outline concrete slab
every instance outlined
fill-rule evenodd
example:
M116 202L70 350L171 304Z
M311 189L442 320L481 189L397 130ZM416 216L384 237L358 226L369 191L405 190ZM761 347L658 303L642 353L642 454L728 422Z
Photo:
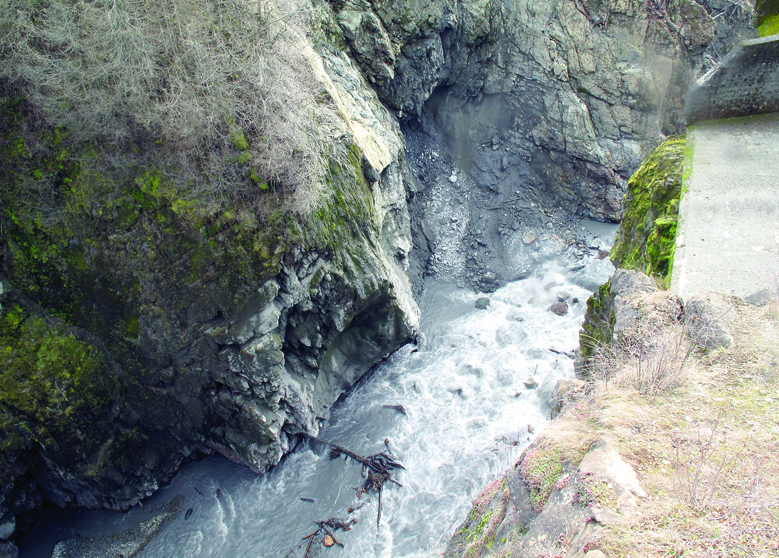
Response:
M701 122L688 130L688 142L692 141L693 151L692 172L685 182L686 191L681 200L677 233L677 243L670 288L684 298L707 291L711 291L743 297L767 288L776 288L776 281L779 276L779 113L745 118Z

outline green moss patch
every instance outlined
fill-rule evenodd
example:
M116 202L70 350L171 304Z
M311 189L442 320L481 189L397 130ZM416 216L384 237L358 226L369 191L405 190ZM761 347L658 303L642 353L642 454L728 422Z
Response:
M57 320L29 314L19 304L5 304L0 319L0 443L0 460L4 476L13 470L13 464L27 452L43 450L63 464L80 464L87 470L99 455L99 447L111 438L115 420L122 405L122 382L116 377L102 353ZM0 478L4 483L12 479Z
M755 19L755 24L758 28L758 30L769 20L773 17L779 14L779 0L756 0L754 5ZM768 36L761 33L760 36Z
M496 541L496 536L506 517L510 501L509 491L507 487L507 476L495 480L487 486L477 498L467 518L455 536L455 543L446 554L463 558L472 558L480 556L486 551L490 550Z
M648 157L628 182L628 192L625 199L625 213L610 257L619 268L638 270L657 278L659 283L667 287L669 283L673 260L679 204L685 171L686 141L685 137L675 137L665 141Z
M765 37L777 34L779 34L779 14L774 14L764 19L762 23L758 26L758 32L760 37Z
M610 280L599 288L587 301L587 311L585 315L585 319L579 334L579 342L581 353L581 364L577 374L585 377L589 376L589 368L591 360L597 348L611 343L613 338L613 330L616 319L616 313L614 307L614 300L615 296L612 290Z
M520 472L523 480L530 490L531 503L536 512L541 512L557 481L563 473L563 465L560 451L552 447L547 447L540 445L526 453L520 464Z

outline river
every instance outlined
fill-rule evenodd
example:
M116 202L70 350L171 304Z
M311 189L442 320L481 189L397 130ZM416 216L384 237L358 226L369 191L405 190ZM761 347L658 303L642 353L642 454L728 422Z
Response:
M345 548L316 546L317 556L370 558L429 557L439 555L481 488L511 466L549 419L551 396L558 380L573 376L573 359L551 351L572 352L576 347L588 295L614 271L611 264L592 250L580 260L569 253L547 260L529 277L511 283L489 295L481 295L444 283L428 280L419 304L422 310L421 341L396 352L349 392L334 408L318 437L367 456L385 450L384 440L388 438L395 457L406 467L393 475L403 487L388 483L383 490L381 523L377 528L377 498L373 495L358 500L353 489L363 483L359 464L329 459L328 450L319 444L304 443L271 472L259 476L218 456L184 466L171 483L125 514L101 511L61 511L49 513L20 545L22 558L49 558L56 541L73 537L93 537L132 529L178 495L180 510L137 556L144 558L205 557L257 558L303 557L306 542L302 537L317 529L313 522L335 517L357 521L350 532L336 532ZM569 314L559 317L548 310L559 298L568 298ZM478 298L490 298L487 309L476 308ZM607 238L615 228L603 227L599 231Z

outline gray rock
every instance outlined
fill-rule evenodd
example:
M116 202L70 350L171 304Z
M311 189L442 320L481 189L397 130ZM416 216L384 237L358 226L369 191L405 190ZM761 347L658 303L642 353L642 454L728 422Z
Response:
M392 80L395 76L394 68L396 60L391 40L380 20L373 12L358 10L342 10L338 15L338 21L350 46L355 57L359 62L370 81L382 83Z
M517 511L517 523L526 529L539 514L533 508L529 491L521 478L519 474L512 473L508 475L507 483L509 487L511 501Z
M558 302L567 302L572 300L572 296L569 292L565 291L559 291L557 294L557 298Z
M714 38L717 26L716 22L707 12L704 6L692 0L683 0L680 5L679 9L680 23L679 33L685 46L690 51L694 53L700 53L709 45Z
M654 320L664 320L676 323L683 316L682 301L679 296L667 291L660 292L654 280L641 272L620 269L616 271L606 284L588 300L584 323L579 335L580 345L575 364L577 375L584 378L588 375L589 357L594 349L601 345L611 344L616 339L626 341L630 338L633 343L652 343L650 338L642 339L641 327L636 327L647 313L655 314Z
M757 306L766 306L771 299L771 294L768 289L764 289L744 297L744 301L750 304Z
M476 300L475 305L477 309L483 310L487 309L490 305L491 302L489 298L485 297L481 297Z
M685 333L695 344L708 349L713 349L732 346L734 340L729 330L729 325L736 299L713 293L692 297L684 303L684 319Z
M376 87L381 98L411 125L406 128L409 158L423 193L412 200L413 219L421 223L415 240L424 273L484 290L497 288L476 280L488 270L495 272L499 286L555 247L537 242L537 232L551 223L552 239L564 226L565 212L614 221L621 217L624 184L647 153L667 134L683 130L683 97L704 57L701 52L711 37L716 14L717 31L736 18L748 27L749 14L719 0L669 2L667 12L651 11L642 0L587 3L588 12L569 0L524 0L518 3L480 2L403 4L400 18L396 2L379 0L370 3L396 47L395 78ZM460 229L443 265L431 257L447 227L434 222L443 205L431 191L456 172L457 195L444 211L456 204L464 210L459 222L479 223L479 232ZM530 209L560 207L562 215L546 215ZM339 4L347 11L366 4L349 0ZM487 248L473 255L474 235ZM706 50L706 61L717 54Z
M0 558L19 558L19 553L18 549L15 544L9 541L0 540Z
M0 517L0 539L9 539L14 532L16 528L16 518L11 512L7 512Z
M553 304L547 309L551 312L559 316L565 316L568 312L568 304L565 302L558 302Z
M164 506L163 510L154 517L143 522L136 528L105 536L67 539L56 544L51 558L120 558L138 555L150 542L160 534L164 525L176 517L181 511L183 496L180 495Z
M599 440L585 456L579 465L579 472L595 474L608 479L613 483L619 497L626 498L632 495L642 498L648 496L639 483L635 472L629 464L625 462L613 444L606 440Z
M526 380L525 380L524 384L527 389L535 389L540 385L534 377L531 377Z

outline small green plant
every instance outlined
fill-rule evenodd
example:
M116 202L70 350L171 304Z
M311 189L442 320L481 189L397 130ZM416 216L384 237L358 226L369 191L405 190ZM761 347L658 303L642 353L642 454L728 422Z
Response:
M617 504L617 498L615 490L606 479L601 478L591 473L587 472L579 474L578 479L577 489L573 496L573 503L577 503L583 506L594 506L615 508Z
M542 511L557 481L564 471L560 451L554 448L539 446L526 453L520 465L520 471L523 480L530 490L531 500L534 509L538 512Z

